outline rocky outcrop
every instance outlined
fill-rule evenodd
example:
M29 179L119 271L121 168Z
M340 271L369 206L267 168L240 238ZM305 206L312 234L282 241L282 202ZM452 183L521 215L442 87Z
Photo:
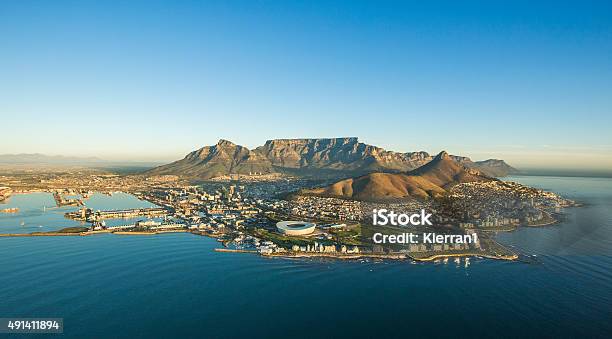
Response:
M245 147L238 145L226 140L221 139L216 145L203 147L188 154L185 158L169 164L154 168L145 174L152 175L172 174L195 178L206 179L229 174L270 173L274 171L270 161L259 153L252 151Z

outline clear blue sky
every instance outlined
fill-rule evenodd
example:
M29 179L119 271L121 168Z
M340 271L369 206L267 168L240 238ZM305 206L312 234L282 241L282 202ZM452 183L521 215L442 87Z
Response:
M367 1L32 1L0 0L0 110L3 134L0 152L87 155L119 160L172 160L222 137L252 148L271 138L356 136L365 142L400 151L425 150L434 153L443 149L477 159L500 157L519 167L553 166L569 164L612 169L612 2L515 1L449 2Z

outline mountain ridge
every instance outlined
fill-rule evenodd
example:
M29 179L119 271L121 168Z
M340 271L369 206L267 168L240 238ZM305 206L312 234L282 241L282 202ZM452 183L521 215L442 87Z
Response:
M456 184L471 182L477 182L498 180L487 176L475 169L467 167L459 163L444 151L442 151L428 163L414 170L404 173L371 173L359 177L344 179L326 187L304 190L299 194L352 199L367 201L382 201L416 199L424 200L439 197L445 194Z
M296 175L325 174L341 177L355 176L375 172L396 173L410 171L428 163L433 159L431 155L423 151L401 153L384 149L380 147L360 142L357 137L333 138L272 139L252 150L221 138L215 145L203 147L189 153L182 159L152 169L144 173L151 175L170 174L206 180L219 176L231 174L245 174L288 173ZM465 157L452 156L460 160L466 167L475 168L488 175L505 175L514 169L501 160L490 159L483 162L474 162ZM489 164L495 164L497 170L489 172Z

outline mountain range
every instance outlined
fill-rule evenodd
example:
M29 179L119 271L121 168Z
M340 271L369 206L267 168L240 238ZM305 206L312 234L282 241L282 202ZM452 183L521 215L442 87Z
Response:
M435 198L445 194L453 186L460 183L475 182L481 182L497 180L483 174L476 169L466 167L447 153L443 151L426 164L406 173L372 173L354 178L345 179L328 186L320 188L305 190L301 194L354 199L368 201L383 201L409 199L426 199Z
M146 175L155 175L172 174L194 179L207 179L230 174L245 174L286 173L296 175L310 175L343 177L356 176L375 172L390 173L406 172L420 167L432 161L433 157L426 152L421 151L404 153L389 151L379 147L359 142L357 137L341 138L281 139L269 140L263 145L252 150L223 139L214 145L203 147L188 154L182 159L169 164L157 167L145 172ZM468 158L452 156L465 167L477 169L483 174L491 176L502 176L518 172L502 160L492 159L475 162Z

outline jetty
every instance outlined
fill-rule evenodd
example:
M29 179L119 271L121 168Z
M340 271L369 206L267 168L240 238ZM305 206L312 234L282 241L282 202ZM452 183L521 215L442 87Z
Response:
M76 220L85 221L92 221L106 219L112 219L131 218L143 216L148 217L163 217L168 215L168 211L164 208L140 208L116 210L111 210L93 211L87 208L84 208L78 211L65 213L65 217Z
M219 248L218 248L215 248L214 251L216 252L235 253L258 253L258 251L256 250L238 249Z
M81 199L66 199L58 192L54 192L53 195L57 207L70 206L82 206L84 205Z

